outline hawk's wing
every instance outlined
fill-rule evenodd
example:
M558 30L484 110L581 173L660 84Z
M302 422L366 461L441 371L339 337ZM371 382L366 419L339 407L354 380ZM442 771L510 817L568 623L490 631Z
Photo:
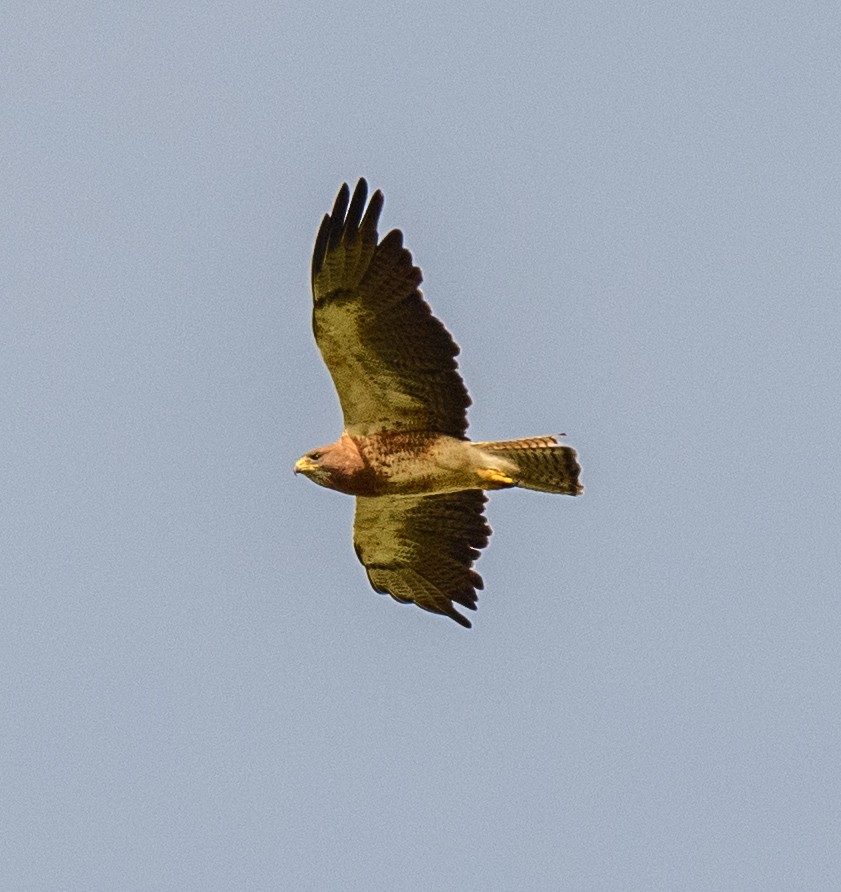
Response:
M471 623L454 609L454 602L475 611L477 598L476 590L483 587L482 578L472 568L472 563L489 540L491 530L483 514L483 507L487 499L480 490L466 490L455 493L409 496L357 497L354 527L354 545L357 555L366 568L370 583L377 592L389 594L398 601L415 603L426 610L445 615L469 629Z
M417 290L423 276L402 244L402 232L393 229L378 244L377 223L384 199L380 190L374 193L366 210L367 183L360 178L350 202L347 183L340 188L331 215L325 215L316 239L312 263L313 329L317 343L337 389L347 431L352 434L365 435L381 430L431 430L462 438L467 428L466 409L471 402L456 367L457 345Z

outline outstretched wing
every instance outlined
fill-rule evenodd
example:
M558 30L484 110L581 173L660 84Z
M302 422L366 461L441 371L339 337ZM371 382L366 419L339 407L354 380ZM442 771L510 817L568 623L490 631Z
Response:
M454 361L459 349L441 322L433 316L418 287L423 277L402 243L402 232L393 229L378 243L377 222L384 202L381 191L374 192L366 211L367 182L360 178L350 202L347 183L340 188L331 215L325 215L316 239L312 263L313 329L317 343L334 382L343 411L345 428L352 434L365 436L380 430L431 430L462 438L467 428L466 409L471 402Z
M414 496L357 497L354 527L354 545L358 558L365 566L370 583L377 592L389 594L400 602L413 602L425 610L445 615L469 629L471 623L455 609L454 603L476 610L477 594L483 587L482 579L471 566L489 540L491 530L483 514L483 507L487 499L480 490L467 490L454 493Z

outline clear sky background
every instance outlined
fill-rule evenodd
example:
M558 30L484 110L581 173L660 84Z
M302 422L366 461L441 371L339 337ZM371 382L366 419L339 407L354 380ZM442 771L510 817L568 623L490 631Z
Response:
M12 890L830 890L841 886L841 537L839 472L841 349L841 9L836 2L336 3L8 3L4 9L0 117L0 500L0 888ZM461 368L474 400L470 433L479 440L566 431L584 466L583 499L503 491L488 504L494 537L477 565L486 582L472 631L372 592L351 548L352 500L291 474L295 458L340 433L339 405L310 333L309 261L315 231L341 183L363 175L387 197L380 231L399 226L424 273L424 294L462 347Z

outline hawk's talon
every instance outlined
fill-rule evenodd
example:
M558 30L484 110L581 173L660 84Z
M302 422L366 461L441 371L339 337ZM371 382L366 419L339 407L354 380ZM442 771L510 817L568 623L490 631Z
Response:
M478 475L484 482L501 487L508 487L516 485L516 481L511 477L495 469L490 469L484 468L477 471Z

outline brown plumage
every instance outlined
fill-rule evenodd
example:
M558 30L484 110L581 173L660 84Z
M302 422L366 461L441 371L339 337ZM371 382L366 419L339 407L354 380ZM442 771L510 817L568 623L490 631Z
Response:
M312 260L313 332L338 393L344 418L344 433L336 442L304 455L294 467L317 483L357 497L353 545L374 589L470 626L470 622L455 609L454 603L473 610L483 581L472 566L492 534L483 514L486 490L517 487L578 496L583 490L575 451L552 436L488 442L470 442L466 437L469 397L456 366L457 345L420 294L421 275L396 229L378 241L377 225L383 202L382 192L375 192L366 208L367 183L360 179L351 199L348 185L341 186L331 214L325 216L316 238Z

